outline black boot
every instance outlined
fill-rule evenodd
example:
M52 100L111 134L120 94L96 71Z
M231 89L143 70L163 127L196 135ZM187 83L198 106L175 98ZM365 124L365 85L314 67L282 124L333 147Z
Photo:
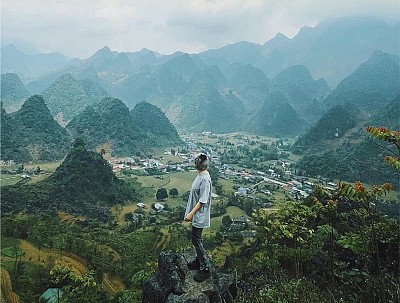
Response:
M195 259L187 264L188 268L191 270L199 269L200 267L200 263L198 259L199 258L195 258Z
M211 277L211 273L209 268L204 268L206 269L200 270L194 275L194 280L198 282L202 282L208 278Z

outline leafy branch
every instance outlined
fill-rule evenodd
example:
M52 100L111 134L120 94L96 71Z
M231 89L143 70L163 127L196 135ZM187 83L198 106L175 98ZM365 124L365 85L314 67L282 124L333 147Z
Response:
M390 165L395 167L396 169L400 170L400 132L388 129L384 127L374 127L370 126L368 127L367 128L367 132L373 137L378 139L382 141L386 141L396 146L396 147L398 151L398 155L396 156L387 156L384 158L386 162Z

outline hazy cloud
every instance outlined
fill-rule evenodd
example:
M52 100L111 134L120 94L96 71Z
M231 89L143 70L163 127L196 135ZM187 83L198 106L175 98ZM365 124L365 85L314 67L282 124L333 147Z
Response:
M334 1L318 0L170 0L166 1L146 0L87 0L83 1L71 0L67 1L55 0L2 0L1 6L2 22L2 44L20 41L29 44L43 52L59 51L69 56L86 58L105 45L114 50L123 51L136 51L145 47L163 53L171 53L177 50L189 52L199 52L206 49L219 47L243 40L262 44L279 32L291 37L303 26L314 26L323 19L352 15L367 15L393 20L398 19L399 5L397 0L338 0Z

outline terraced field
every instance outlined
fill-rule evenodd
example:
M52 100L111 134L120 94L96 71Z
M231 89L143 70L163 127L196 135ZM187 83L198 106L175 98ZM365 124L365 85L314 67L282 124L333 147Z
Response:
M36 264L47 265L51 262L53 262L70 267L72 271L80 275L84 275L87 270L88 270L87 263L84 259L72 253L63 251L56 249L42 248L40 249L28 241L24 240L18 240L19 244L16 246L25 253L21 258L22 261L31 262ZM120 277L105 274L103 278L102 283L106 290L112 293L115 293L126 288ZM2 273L1 279L2 287L2 295L3 293L3 283L6 290L5 294L9 294L12 298L13 295L10 292L10 288L8 284L6 273L3 277L3 270ZM2 255L1 257L1 261L13 261L13 258ZM3 302L18 303L19 301L9 299ZM114 253L116 258L120 258L122 257Z
M59 263L59 264L69 266L71 270L78 274L82 275L88 270L87 265L85 260L76 255L72 253L62 251L57 249L53 249L43 248L40 249L31 243L25 240L19 240L19 248L25 253L21 260L26 261L32 262L38 264L47 264L52 261Z

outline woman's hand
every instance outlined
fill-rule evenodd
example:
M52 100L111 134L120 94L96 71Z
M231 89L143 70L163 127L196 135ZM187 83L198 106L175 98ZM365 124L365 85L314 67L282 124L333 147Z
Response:
M189 222L193 221L192 220L193 215L191 212L189 213L185 216L184 221Z

